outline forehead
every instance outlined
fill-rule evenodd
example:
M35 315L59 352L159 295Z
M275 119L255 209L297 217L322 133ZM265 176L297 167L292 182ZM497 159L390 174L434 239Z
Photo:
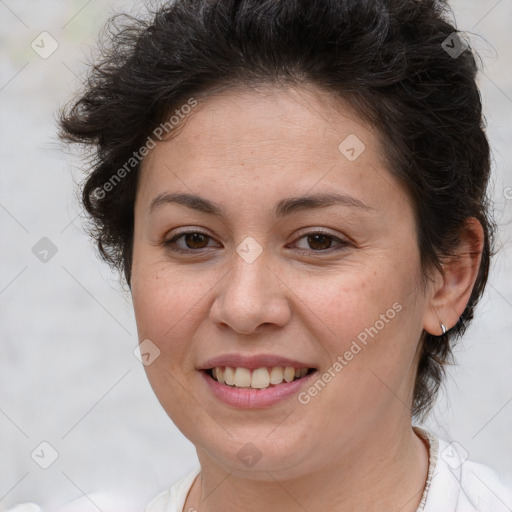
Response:
M197 97L198 104L183 120L176 138L170 138L169 143L179 138L179 149L176 144L174 149L187 152L187 158L202 157L200 150L206 147L209 158L221 157L234 159L238 157L260 159L270 152L275 156L281 156L287 159L313 153L316 159L322 158L321 149L325 150L329 146L336 151L340 140L351 134L357 134L371 146L378 137L374 130L355 113L348 102L312 85L305 85L300 87L285 87L261 86L257 88L240 88L223 90ZM292 148L293 154L288 153Z
M402 194L398 181L386 171L386 160L379 136L375 129L357 115L349 103L313 86L297 87L263 87L265 88L224 90L205 97L197 97L197 105L182 120L175 135L157 144L142 163L138 202L148 202L151 195L176 187L197 191L210 189L219 193L237 189L238 193L250 194L257 192L275 195L285 187L291 192L299 193L316 186L351 188L383 188L376 181L384 180Z

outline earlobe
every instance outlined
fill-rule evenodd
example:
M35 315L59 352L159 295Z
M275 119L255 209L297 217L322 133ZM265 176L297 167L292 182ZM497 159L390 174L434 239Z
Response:
M425 314L423 328L428 333L439 336L450 330L455 325L467 306L480 269L484 240L484 232L480 223L475 217L467 218L460 236L459 244L454 254L444 259L442 266L442 272L437 272L431 291L428 309Z

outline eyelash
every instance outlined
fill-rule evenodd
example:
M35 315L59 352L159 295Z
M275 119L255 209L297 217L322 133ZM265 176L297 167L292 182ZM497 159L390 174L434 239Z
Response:
M299 252L305 254L316 253L325 254L345 249L349 244L349 242L333 235L322 231L311 231L300 236L297 240L301 240L301 239L316 235L322 235L338 242L338 248L330 248L322 250L306 249L299 249ZM213 239L208 234L201 231L194 230L192 231L187 231L179 233L168 240L164 241L164 246L173 252L181 254L191 254L196 253L196 254L204 249L208 249L208 247L200 249L183 249L173 245L179 239L187 235L196 234L200 234L210 239Z

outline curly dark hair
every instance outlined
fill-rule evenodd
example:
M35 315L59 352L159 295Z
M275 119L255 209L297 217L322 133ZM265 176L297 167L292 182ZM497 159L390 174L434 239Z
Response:
M90 231L102 258L123 274L130 287L136 186L140 160L133 161L134 153L187 98L206 96L217 88L253 87L257 84L291 85L312 84L347 101L361 117L376 127L383 141L390 169L406 186L414 203L418 245L425 284L432 269L442 270L443 259L455 254L466 219L474 216L482 225L485 237L480 270L469 301L457 324L441 337L424 332L412 407L412 415L424 419L431 409L444 375L445 365L452 360L453 343L465 332L487 281L495 229L487 192L490 169L490 149L484 130L481 99L476 80L478 68L473 50L454 25L448 4L441 0L176 0L148 10L148 16L116 15L109 20L100 40L101 56L90 68L85 90L59 113L60 136L64 141L83 144L91 150L91 165L82 189L82 202L90 222Z

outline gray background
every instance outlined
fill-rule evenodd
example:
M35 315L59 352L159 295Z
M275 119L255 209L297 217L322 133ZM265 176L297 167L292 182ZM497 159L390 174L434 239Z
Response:
M99 260L83 230L74 184L81 179L80 160L61 149L55 134L55 110L69 99L83 76L84 63L106 18L115 10L138 10L137 2L86 0L0 0L0 220L1 232L0 311L1 339L0 376L0 510L28 500L50 507L101 489L134 494L134 503L140 506L191 469L197 463L194 448L179 432L160 407L151 390L142 367L133 354L137 339L129 294L122 290L115 275ZM458 441L474 459L489 465L501 473L512 473L512 392L510 367L512 362L512 252L511 248L512 188L511 170L512 86L512 0L467 0L452 2L460 30L472 32L472 43L486 63L480 81L494 158L493 194L500 230L498 244L500 251L494 262L490 282L477 313L477 318L456 350L458 365L449 371L447 383L427 426L445 439ZM30 454L44 440L58 451L58 460L46 470L36 464ZM59 44L57 51L43 60L30 46L46 30ZM57 247L57 253L44 264L31 250L45 236Z

